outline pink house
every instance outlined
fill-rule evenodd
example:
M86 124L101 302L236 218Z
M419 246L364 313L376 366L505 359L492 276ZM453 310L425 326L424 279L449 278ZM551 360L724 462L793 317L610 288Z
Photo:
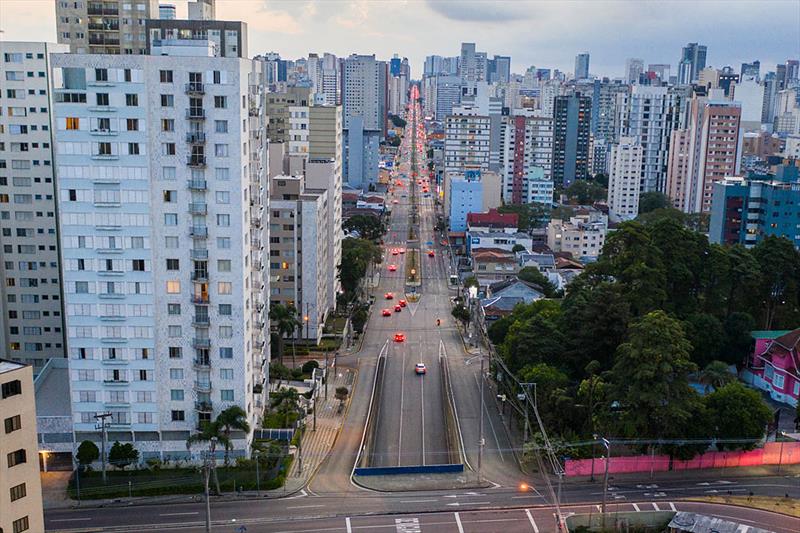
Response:
M792 331L780 332L754 332L755 342L755 347L750 366L744 377L745 381L769 393L774 400L796 406L800 395L800 328Z

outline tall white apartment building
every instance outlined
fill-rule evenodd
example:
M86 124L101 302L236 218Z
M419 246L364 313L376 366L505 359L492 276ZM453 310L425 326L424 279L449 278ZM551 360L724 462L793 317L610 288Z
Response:
M453 109L453 114L446 116L445 125L444 155L445 173L468 170L480 170L485 171L489 169L490 151L490 139L491 121L489 115L480 115L474 106L460 106Z
M608 203L611 217L623 220L631 220L637 216L639 204L641 167L643 154L642 147L636 143L635 139L631 137L624 137L616 144L612 145L608 160L609 178Z
M99 438L94 415L109 412L109 440L134 441L144 460L150 457L187 457L186 439L204 423L232 404L243 408L253 428L259 419L269 353L267 279L262 257L268 237L268 224L261 224L268 207L262 63L243 59L200 56L129 56L53 54L59 216L73 417L77 441ZM235 454L247 453L250 435L235 434Z
M634 85L629 93L625 92L617 94L617 109L618 115L616 137L634 137L636 142L642 147L643 155L641 173L641 192L665 191L666 184L670 137L672 130L678 127L680 114L680 100L677 94L665 87Z
M540 116L519 114L514 116L503 116L500 132L500 166L502 181L502 196L505 203L527 203L531 197L541 198L537 193L542 185L541 180L552 180L553 130L553 118Z
M145 27L146 19L159 19L159 0L56 0L56 18L58 43L68 44L72 53L85 54L146 54L147 37Z
M65 347L58 242L56 231L56 207L51 110L49 53L69 51L67 46L48 43L0 41L0 160L0 276L4 282L0 286L0 346L4 357L31 365L37 374L50 357L64 357Z

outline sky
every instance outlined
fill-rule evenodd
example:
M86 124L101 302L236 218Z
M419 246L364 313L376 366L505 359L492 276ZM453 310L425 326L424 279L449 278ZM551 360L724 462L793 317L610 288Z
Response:
M648 63L670 63L674 71L682 48L689 41L708 45L707 65L719 68L730 64L738 72L741 63L758 59L762 62L762 73L789 58L800 58L800 0L626 0L622 1L558 0L217 0L217 19L242 20L248 23L250 56L273 51L285 58L300 58L311 52L330 52L340 56L375 53L379 59L387 59L396 53L411 60L412 77L420 76L425 55L458 56L461 41L475 42L479 51L512 57L512 72L523 73L530 65L573 72L575 54L588 50L591 54L590 73L599 76L623 76L626 57L638 57ZM56 41L54 0L0 0L0 40ZM177 5L179 18L185 18L187 0L165 1Z

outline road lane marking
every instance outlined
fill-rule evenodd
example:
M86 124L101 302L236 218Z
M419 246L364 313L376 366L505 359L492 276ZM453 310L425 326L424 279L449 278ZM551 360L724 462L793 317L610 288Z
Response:
M439 500L435 498L431 499L427 499L411 500L400 500L399 503L420 503L435 502Z
M530 523L533 529L534 533L539 533L539 529L529 509L525 509L525 512Z
M464 530L458 512L455 512L454 514L457 526L459 533L464 533Z
M483 410L482 416L484 416L488 419L490 428L494 437L496 445L496 449L498 450L501 462L505 462L503 451L503 447L500 445L498 437L494 427L494 425L488 412L487 402L485 400L482 402ZM478 394L480 394L480 383L477 377L473 373L473 377L475 377L476 385L478 388ZM481 376L482 380L485 376Z
M671 511L676 512L677 512L677 510L674 504L675 503L669 502L669 506Z
M327 507L324 505L306 505L302 506L287 506L286 509L295 509L314 508L318 508Z
M652 506L653 506L655 511L660 511L660 510L656 502L651 502Z
M641 511L638 505L639 504L634 503L632 504L636 512L640 512Z
M160 513L159 516L182 516L197 515L200 513L198 512L178 512L176 513Z
M395 518L396 533L421 533L421 530L418 518Z
M92 520L92 518L91 517L88 517L84 518L73 518L55 519L49 520L52 522L66 522L85 521Z
M350 517L346 517L345 520L345 524L347 533L352 533L351 521Z

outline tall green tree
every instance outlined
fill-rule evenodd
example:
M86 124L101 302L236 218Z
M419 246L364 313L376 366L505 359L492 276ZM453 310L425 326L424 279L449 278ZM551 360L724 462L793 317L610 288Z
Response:
M751 333L756 327L755 321L752 316L747 313L741 312L736 312L729 315L725 320L723 327L725 334L725 340L720 355L719 359L727 363L741 365L751 354L754 342Z
M139 453L133 445L133 444L129 442L122 444L118 441L115 441L110 450L109 449L108 460L110 464L122 470L129 465L138 461Z
M564 190L571 203L583 205L591 204L597 201L602 201L606 200L608 192L605 188L598 183L592 180L575 180L571 185Z
M688 316L683 322L687 338L693 346L691 357L692 361L699 367L704 367L710 362L722 356L722 351L726 338L722 323L712 314L698 312Z
M187 451L202 445L207 445L209 453L211 457L215 457L216 449L219 444L226 448L231 445L230 441L224 434L219 424L215 421L210 421L201 424L197 433L190 435L186 442ZM212 468L212 475L217 495L221 494L219 479L215 468Z
M759 298L763 306L763 329L794 327L800 320L800 311L798 311L798 288L800 284L800 253L789 240L783 237L767 236L752 249L753 255L759 265L761 273L761 282L759 286Z
M301 326L296 309L293 305L287 305L277 304L270 307L269 315L271 328L277 335L278 343L278 359L280 364L283 364L283 357L285 349L285 339L294 337L295 331ZM295 363L293 354L293 364Z
M707 364L700 373L699 379L700 383L704 385L707 391L712 390L717 390L729 383L736 380L736 376L729 371L728 364L721 361L715 360Z
M558 316L544 312L537 314L529 318L519 318L510 328L500 351L507 365L513 373L525 366L538 363L558 364L564 349L564 337L559 328Z
M681 322L659 310L651 312L632 324L629 329L628 341L620 345L617 351L612 375L614 399L620 404L620 428L626 437L647 438L660 438L668 431L683 430L690 421L691 411L690 404L696 393L689 385L689 375L698 369L690 360L691 345L686 338Z
M229 453L232 448L232 442L231 435L233 430L237 430L247 434L250 430L250 426L247 420L247 414L242 407L236 405L232 405L219 413L216 418L216 423L219 427L226 443L225 448L224 462L227 466L229 463Z
M375 241L382 237L386 230L385 224L378 217L367 215L354 215L346 220L343 224L343 229L350 231L357 231L361 238L367 239Z
M80 466L85 466L89 465L100 458L100 451L95 443L89 440L83 440L78 448L75 456Z
M543 363L536 363L522 368L518 374L521 382L536 383L535 392L535 403L546 429L555 429L557 433L561 433L565 428L574 427L572 417L578 414L574 405L575 403L571 393L567 390L569 383L568 376L554 366Z
M745 386L738 382L731 382L706 396L705 403L708 409L715 437L721 439L742 439L746 442L719 443L718 448L723 449L752 449L763 436L767 425L772 420L772 411L758 392Z
M640 195L639 202L639 214L648 213L657 209L662 209L671 207L671 203L669 198L666 194L659 192L645 192Z
M545 275L540 272L538 268L534 267L526 267L521 269L517 275L519 279L536 285L541 288L543 295L548 298L552 298L556 296L556 288Z
M381 252L379 247L374 243L367 239L361 239L347 238L342 240L342 260L339 266L339 278L343 289L351 301L354 297L359 284L366 274L369 265L375 263L380 263L381 259Z

